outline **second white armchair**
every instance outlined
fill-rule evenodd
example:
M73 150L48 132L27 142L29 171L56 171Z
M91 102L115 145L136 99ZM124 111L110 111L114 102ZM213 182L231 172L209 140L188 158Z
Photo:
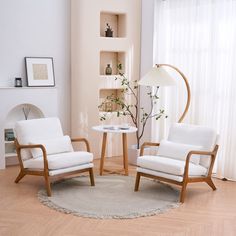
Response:
M176 123L171 126L169 133L168 139L164 140L159 143L144 143L141 148L140 158L138 156L137 165L138 165L136 178L135 191L138 191L141 176L160 180L161 181L172 183L181 186L180 202L184 202L186 189L188 183L201 182L206 182L214 191L216 188L211 177L214 164L218 148L217 139L217 135L214 129L201 126L184 124L182 123ZM157 156L149 155L144 155L144 148L148 146L159 146Z
M94 181L93 166L93 155L90 151L89 142L84 138L80 138L70 139L69 136L64 136L60 122L58 118L43 118L39 119L27 120L17 122L15 127L16 137L15 144L20 166L20 172L15 181L17 183L26 175L44 176L48 196L51 196L50 178L54 176L62 176L71 174L75 174L83 172L89 172L91 184L93 186L95 185ZM83 142L86 146L86 151L74 151L71 142Z

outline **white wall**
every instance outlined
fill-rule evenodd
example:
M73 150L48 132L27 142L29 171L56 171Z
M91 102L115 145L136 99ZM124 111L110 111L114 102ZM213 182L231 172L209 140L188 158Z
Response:
M104 60L100 60L100 52L126 52L126 60L125 64L127 77L131 80L139 78L140 56L140 32L141 0L78 0L72 1L72 134L75 136L86 136L90 142L92 152L94 152L95 157L99 157L101 145L102 135L90 129L91 127L100 124L98 107L99 103L99 90L101 86L106 84L106 88L113 89L106 78L106 83L102 83L103 78L99 75L100 69L100 63L102 64ZM126 37L122 38L110 38L100 37L100 12L109 12L126 14L126 27L123 23L121 27L125 27L127 31ZM117 156L121 154L122 150L120 146L121 139L119 135L108 135L108 156ZM122 123L123 119L119 119L115 115L108 122L115 124ZM135 138L135 134L130 134L127 141L131 144L136 143Z
M151 68L153 65L153 38L154 16L154 0L142 0L142 17L141 38L141 60L140 75L141 77L145 75ZM146 87L140 87L140 107L144 107L148 112L150 101L147 95L147 91ZM151 124L150 119L146 125L145 132L141 141L141 143L145 141L151 141Z
M14 86L14 77L22 77L25 85L26 81L26 77L24 61L25 56L33 56L40 57L49 56L54 58L54 65L56 85L58 92L59 116L62 122L65 133L70 133L70 0L0 0L0 86Z

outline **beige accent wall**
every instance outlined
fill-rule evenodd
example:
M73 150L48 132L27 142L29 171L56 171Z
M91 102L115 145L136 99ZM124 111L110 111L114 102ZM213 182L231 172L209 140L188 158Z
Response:
M95 159L100 157L102 134L94 131L90 128L101 123L99 120L99 109L98 111L100 89L106 88L111 89L117 87L117 82L115 82L108 76L104 76L102 72L108 63L105 56L107 52L112 52L110 60L115 71L116 58L120 58L125 67L125 74L132 80L139 79L140 55L140 41L141 19L141 0L71 0L71 64L72 80L71 89L72 93L71 98L71 126L72 136L83 136L89 139L92 151L95 155ZM122 154L121 139L120 135L112 135L108 134L108 143L107 156L116 156ZM111 25L115 30L113 38L105 38L102 29L108 20L111 20ZM118 123L130 122L123 118L121 119L116 118L114 114L110 114L111 119L105 123ZM135 143L135 135L131 133L128 137L129 144ZM102 25L100 24L101 19Z

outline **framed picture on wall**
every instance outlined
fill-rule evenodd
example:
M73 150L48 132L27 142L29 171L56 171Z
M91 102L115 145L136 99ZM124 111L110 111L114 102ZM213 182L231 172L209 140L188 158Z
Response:
M27 86L32 87L46 87L55 86L54 68L53 63L53 58L51 57L25 57L25 62L27 78Z

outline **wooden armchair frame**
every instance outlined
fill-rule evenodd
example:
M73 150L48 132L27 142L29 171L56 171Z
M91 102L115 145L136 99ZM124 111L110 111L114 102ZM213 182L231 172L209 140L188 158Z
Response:
M181 186L180 202L183 203L185 198L186 192L186 188L188 183L204 182L208 184L213 190L217 190L213 182L211 177L214 164L219 146L219 145L216 144L212 152L204 151L190 151L186 157L184 174L183 175L183 180L184 181L180 182L174 180L148 174L143 173L141 172L137 172L136 177L135 187L134 191L138 191L141 176L156 179L161 181L170 183L175 184ZM206 176L198 177L189 177L188 173L189 169L189 165L190 159L191 158L193 154L203 155L212 157L211 158L210 165L208 170L208 174ZM141 146L140 155L141 156L143 156L144 152L144 148L148 146L159 146L160 144L161 143L156 143L146 142Z
M20 145L17 139L15 139L15 145L18 158L20 166L20 172L15 180L15 183L17 183L26 175L44 176L45 182L48 197L49 196L51 196L51 192L50 179L48 166L47 153L45 148L42 144L24 145ZM39 170L27 168L24 168L23 161L21 155L21 150L24 149L30 149L33 148L39 148L42 150L43 154L44 168L43 170L39 169ZM87 169L78 170L66 173L55 175L58 177L63 177L67 175L71 175L89 171L91 186L95 186L94 176L93 172L93 168L85 168ZM84 142L86 146L86 149L89 153L90 151L89 141L84 138L75 138L71 139L71 142Z

